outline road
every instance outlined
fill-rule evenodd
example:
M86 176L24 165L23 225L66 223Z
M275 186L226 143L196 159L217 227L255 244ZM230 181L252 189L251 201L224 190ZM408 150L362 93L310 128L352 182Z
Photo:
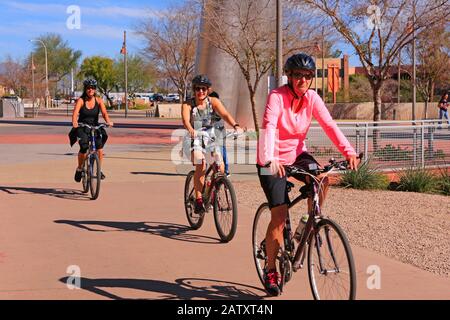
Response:
M255 208L239 207L238 235L228 244L219 243L212 216L207 216L203 228L194 232L188 228L183 205L184 174L191 167L185 166L185 172L171 162L170 130L154 129L110 129L111 140L106 149L104 171L107 176L98 201L92 201L80 191L80 185L73 182L76 148L72 149L67 144L67 128L58 127L0 124L0 215L0 299L252 299L312 299L306 270L299 271L288 285L283 295L277 298L269 298L262 289L256 273L251 254L251 229ZM450 279L441 277L361 248L353 246L358 274L358 299L449 299ZM371 266L378 266L382 271L380 289L369 290L367 284L371 275L367 273ZM257 179L249 166L235 166L232 180ZM68 284L78 284L72 279L75 274L81 279L81 289L70 289Z

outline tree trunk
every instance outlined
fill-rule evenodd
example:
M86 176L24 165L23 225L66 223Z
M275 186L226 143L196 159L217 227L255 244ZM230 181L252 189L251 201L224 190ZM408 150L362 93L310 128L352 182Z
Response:
M257 114L256 109L256 107L255 92L252 90L250 90L250 96L252 111L254 123L256 133L259 138L259 127Z
M111 98L108 93L105 93L105 95L107 99L109 107L112 107L113 103L112 99Z
M430 97L430 102L433 103L434 101L435 87L435 83L432 79L431 81Z
M378 122L381 121L381 109L382 105L381 94L381 86L377 85L376 85L371 89L373 89L374 109L374 116L373 120L374 122Z
M373 121L377 122L381 121L381 109L382 105L381 94L381 85L377 84L376 84L372 86L373 91L374 105L374 116ZM381 137L379 130L375 129L373 131L373 151L377 151L379 146L379 142ZM379 124L375 123L373 127L377 127L378 125Z

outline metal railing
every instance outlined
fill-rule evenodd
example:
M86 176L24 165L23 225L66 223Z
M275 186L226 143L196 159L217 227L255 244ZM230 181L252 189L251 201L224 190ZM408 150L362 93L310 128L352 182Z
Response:
M406 125L412 121L372 123L339 123L339 127L358 153L363 151L365 160L370 159L371 163L381 169L397 169L413 167L450 167L450 126L445 122L439 125L439 120L415 121L413 125ZM341 158L340 153L320 127L312 126L308 135L306 144L309 152L320 161L326 161L331 157Z

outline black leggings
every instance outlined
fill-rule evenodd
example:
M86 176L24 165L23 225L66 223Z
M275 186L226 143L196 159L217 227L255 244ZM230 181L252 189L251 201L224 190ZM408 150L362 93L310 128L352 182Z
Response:
M80 147L80 151L78 151L82 154L86 154L89 150L90 132L88 131L82 130L85 128L79 128L79 130L77 130L77 134ZM95 138L96 149L103 149L103 144L101 135L97 132Z
M285 177L282 178L277 175L272 175L269 168L265 168L257 165L259 180L268 201L270 209L280 206L285 205L289 205L290 203L289 197L287 191L287 178ZM296 161L292 165L304 170L308 172L310 164L319 164L311 155L306 152L304 152L297 157ZM295 176L296 179L306 183L306 175Z

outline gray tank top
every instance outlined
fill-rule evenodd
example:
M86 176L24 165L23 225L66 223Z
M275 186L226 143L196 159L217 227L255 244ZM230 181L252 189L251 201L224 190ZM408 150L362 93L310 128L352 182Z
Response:
M192 127L196 130L200 130L202 128L206 128L208 129L214 127L223 127L223 121L218 114L214 110L210 98L205 99L207 103L205 109L199 109L196 105L194 97L191 101L191 123Z

